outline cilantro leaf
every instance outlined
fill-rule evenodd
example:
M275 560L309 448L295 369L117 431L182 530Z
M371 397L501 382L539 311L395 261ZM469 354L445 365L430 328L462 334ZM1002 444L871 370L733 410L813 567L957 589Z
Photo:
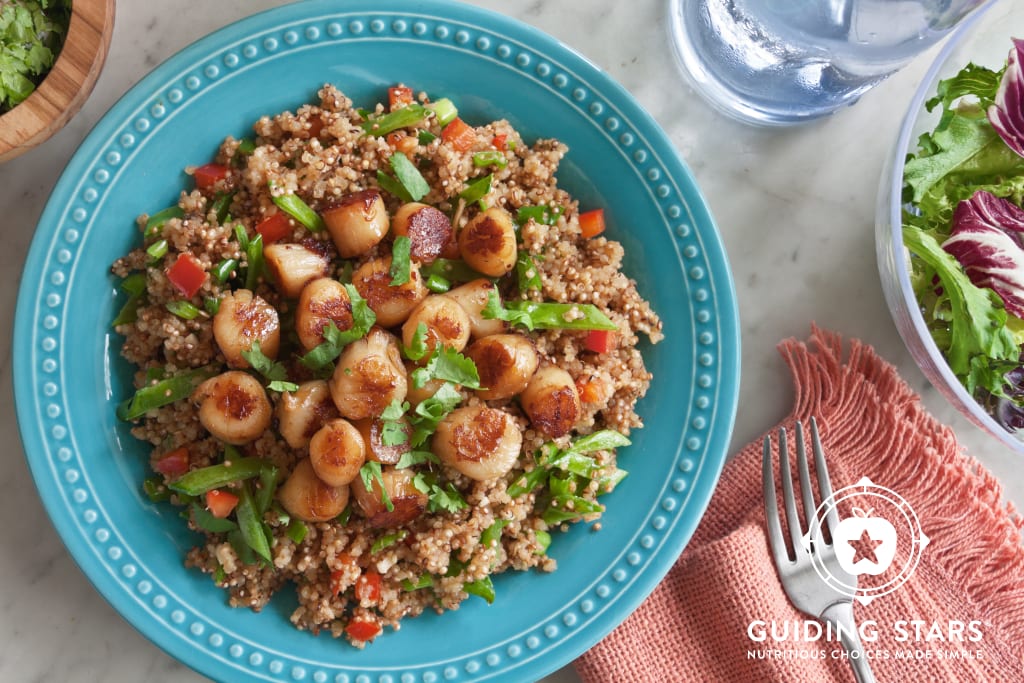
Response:
M282 363L273 361L262 352L258 339L252 345L248 351L242 351L241 355L256 371L270 381L268 388L275 391L295 391L299 388L297 384L287 381L287 371Z
M410 406L409 402L400 402L395 398L384 410L380 416L381 424L381 441L384 446L395 446L407 443L409 439L407 431L407 426L403 419Z
M367 491L373 492L373 482L377 481L380 491L381 499L385 506L386 510L390 512L394 510L394 505L387 491L382 474L381 464L376 461L368 461L362 465L359 471L359 475L363 484Z
M419 403L414 410L411 419L413 431L410 443L415 448L421 446L436 429L441 420L451 412L462 401L462 396L451 382L445 382L432 396Z
M425 357L429 349L427 342L427 327L425 323L421 322L417 326L409 347L403 347L403 353L408 360L418 361Z
M444 511L453 513L468 507L461 494L451 481L442 487L438 482L437 475L431 472L420 472L413 477L413 485L419 491L428 495L428 512Z
M411 239L403 234L395 238L392 248L392 261L390 271L392 279L389 286L400 286L408 283L410 279L411 261Z
M365 336L376 321L376 316L366 301L359 293L353 285L346 283L344 286L349 296L353 321L352 327L344 331L339 330L333 322L329 322L322 333L325 341L315 347L300 358L300 362L310 370L317 371L324 369L340 355L345 346L352 342Z
M414 388L422 388L429 381L435 379L447 381L473 389L480 389L479 374L475 364L472 360L450 347L443 347L437 344L428 362L424 366L413 371L412 376Z

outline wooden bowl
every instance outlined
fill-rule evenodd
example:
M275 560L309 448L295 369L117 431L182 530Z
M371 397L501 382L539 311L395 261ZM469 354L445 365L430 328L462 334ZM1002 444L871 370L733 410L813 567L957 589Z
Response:
M28 98L0 117L0 162L14 158L41 143L58 131L78 112L93 89L107 55L113 30L115 7L115 0L73 0L67 35L54 65L43 81Z

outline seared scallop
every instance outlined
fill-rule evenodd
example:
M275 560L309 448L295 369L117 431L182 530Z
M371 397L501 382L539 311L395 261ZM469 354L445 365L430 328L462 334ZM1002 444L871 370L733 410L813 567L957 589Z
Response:
M248 373L241 371L228 371L201 383L193 392L192 400L198 404L198 417L202 425L216 438L233 445L246 444L258 438L271 424L272 408L262 384Z
M479 481L491 480L500 477L512 469L518 458L522 444L522 435L518 426L509 414L497 409L478 405L459 408L448 414L439 424L432 440L433 451L443 463L455 469L466 476Z

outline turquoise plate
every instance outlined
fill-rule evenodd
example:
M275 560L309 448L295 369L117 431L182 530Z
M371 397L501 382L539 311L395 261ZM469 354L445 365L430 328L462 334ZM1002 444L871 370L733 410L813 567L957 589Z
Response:
M662 579L693 533L718 479L730 438L738 395L739 336L735 293L719 234L691 174L662 131L624 89L580 55L529 26L477 8L434 0L310 0L253 16L194 43L149 74L113 107L85 140L56 185L37 228L18 294L14 341L16 403L25 452L46 509L72 555L100 592L129 622L171 655L213 679L334 682L535 680L570 662L627 617ZM571 147L558 175L562 185L589 207L605 206L610 236L625 243L627 271L664 319L665 342L643 348L655 381L639 408L647 423L619 458L631 476L609 497L599 533L582 524L555 538L550 551L560 564L553 574L509 573L498 578L493 606L473 597L455 612L410 619L362 652L332 638L295 630L288 621L295 597L281 596L259 614L232 608L208 577L181 565L195 539L170 507L150 504L139 486L147 471L147 451L114 416L114 406L130 389L130 370L117 354L121 341L108 327L120 303L109 265L138 241L133 217L171 204L187 181L182 168L208 161L225 135L243 136L258 117L310 102L323 82L334 83L361 106L374 103L397 81L455 101L463 118L478 124L505 116L526 138L557 137Z

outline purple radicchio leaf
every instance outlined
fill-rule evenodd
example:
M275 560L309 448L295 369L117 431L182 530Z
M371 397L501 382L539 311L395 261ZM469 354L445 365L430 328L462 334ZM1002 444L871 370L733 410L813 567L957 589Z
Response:
M1007 146L1020 156L1024 156L1024 40L1013 38L1014 47L1009 54L1007 66L999 85L993 104L987 110L987 118Z
M1007 311L1016 317L1024 318L1024 229L1024 210L1007 200L980 189L970 199L959 202L954 212L951 236L941 246L956 258L973 284L994 290L1001 298Z
M1013 432L1024 430L1024 408L1018 403L1024 399L1024 367L1019 366L1004 375L1005 383L1004 388L1007 395L998 399L994 413L994 418L1008 431Z

